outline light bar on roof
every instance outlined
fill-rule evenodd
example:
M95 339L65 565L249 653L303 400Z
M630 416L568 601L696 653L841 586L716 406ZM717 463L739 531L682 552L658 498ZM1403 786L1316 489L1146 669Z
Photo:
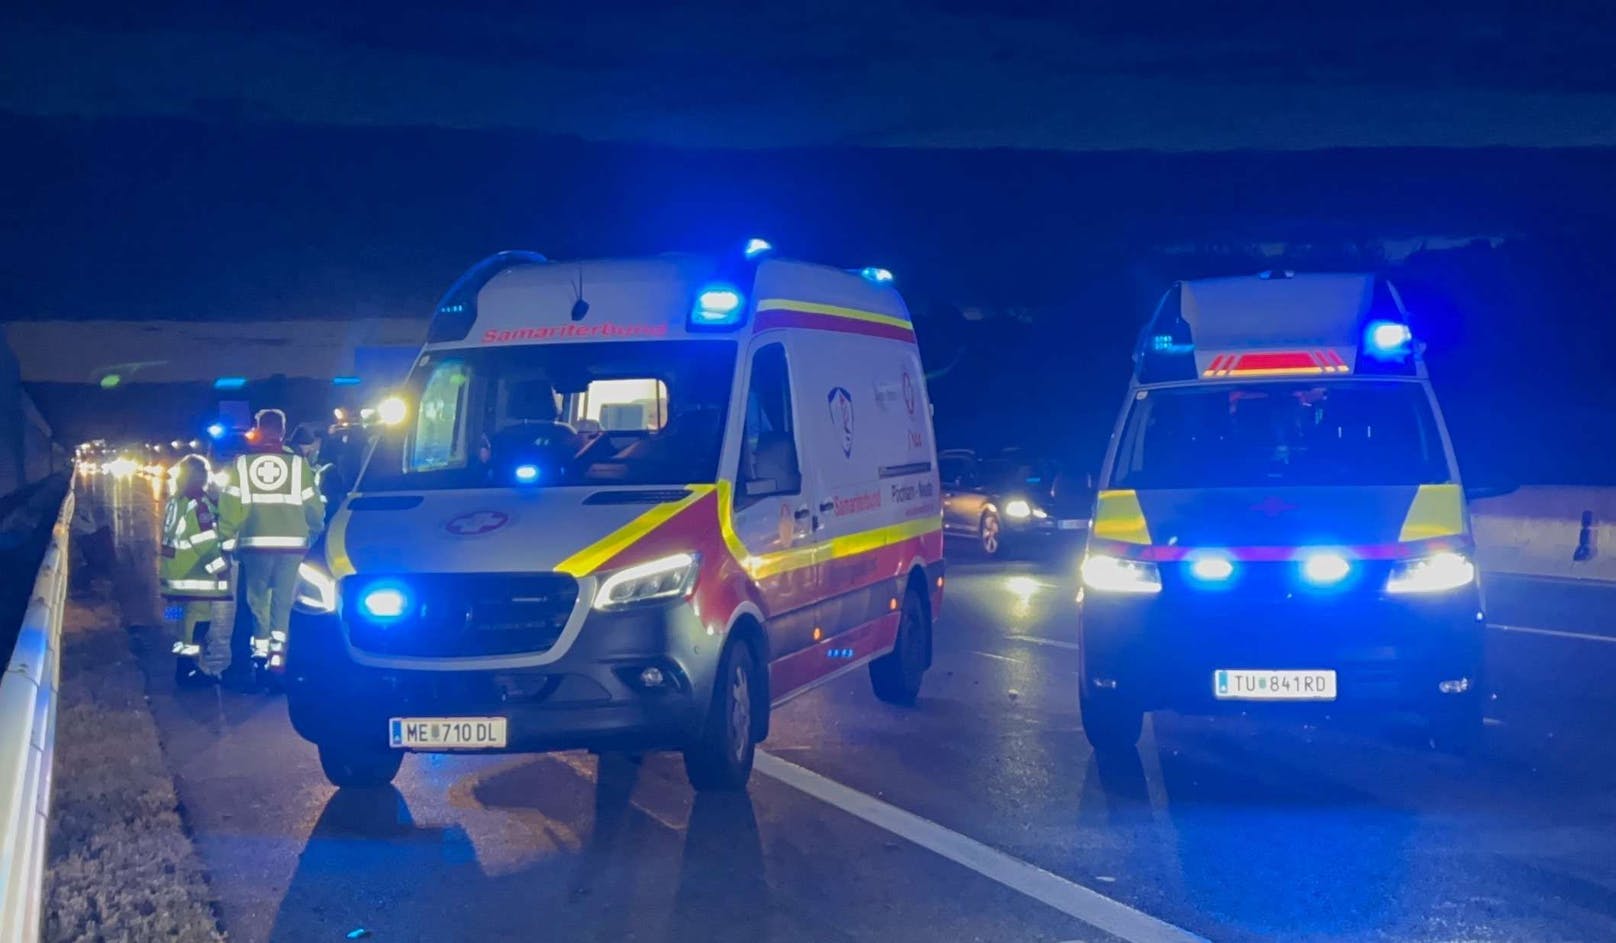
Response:
M1203 378L1230 378L1268 376L1295 376L1341 374L1350 373L1352 368L1334 351L1327 349L1308 350L1264 351L1216 355L1203 373Z

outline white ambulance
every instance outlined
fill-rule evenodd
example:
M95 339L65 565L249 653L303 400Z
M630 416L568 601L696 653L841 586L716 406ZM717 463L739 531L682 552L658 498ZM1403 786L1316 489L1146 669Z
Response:
M303 571L288 650L287 689L294 727L318 746L325 774L340 787L391 781L405 752L677 749L696 788L743 787L775 703L865 665L878 698L913 703L931 657L931 633L943 586L940 496L929 401L908 310L884 269L849 271L778 258L759 240L728 261L675 256L625 261L552 262L532 253L501 253L472 268L440 302L422 353L401 392L379 406L388 428Z

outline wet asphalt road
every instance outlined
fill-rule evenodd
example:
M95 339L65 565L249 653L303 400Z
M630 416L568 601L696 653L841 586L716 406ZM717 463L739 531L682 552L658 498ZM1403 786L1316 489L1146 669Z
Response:
M1496 578L1488 583L1491 620L1526 631L1490 631L1490 670L1498 692L1481 754L1465 761L1429 752L1413 729L1300 728L1241 719L1155 718L1134 760L1100 763L1087 750L1076 708L1071 561L954 564L922 703L906 710L878 703L859 671L782 706L766 749L773 757L741 797L692 796L676 757L654 755L640 765L576 754L529 757L410 757L394 792L339 793L323 781L313 749L293 734L279 698L212 692L175 694L156 619L150 489L138 481L116 488L116 518L126 561L118 582L180 797L233 940L322 941L365 927L379 943L408 940L1064 941L1114 939L1073 914L1106 912L1130 939L1411 941L1616 940L1616 643L1544 634L1540 630L1616 637L1616 594L1548 581ZM932 822L928 848L911 843L890 811L855 817L867 796ZM802 791L800 767L843 787L826 801ZM1064 912L1038 896L1053 881Z

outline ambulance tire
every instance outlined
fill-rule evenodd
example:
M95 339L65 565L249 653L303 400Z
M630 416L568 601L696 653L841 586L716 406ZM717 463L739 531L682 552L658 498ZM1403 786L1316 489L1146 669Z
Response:
M916 703L928 662L931 629L925 606L918 593L912 589L906 593L901 611L897 638L893 651L871 662L869 672L873 690L878 699L890 704L909 706Z
M756 711L768 711L767 703L758 697L763 681L759 674L758 659L752 644L742 636L726 648L715 681L712 703L700 738L682 752L688 781L698 792L731 792L745 789L753 767L756 746L753 733L758 727Z
M1116 754L1135 750L1142 732L1144 711L1117 697L1091 694L1085 689L1080 695L1080 719L1086 739L1097 754Z
M390 785L399 771L403 760L403 752L332 744L319 744L318 751L322 770L330 783L339 788L372 789Z

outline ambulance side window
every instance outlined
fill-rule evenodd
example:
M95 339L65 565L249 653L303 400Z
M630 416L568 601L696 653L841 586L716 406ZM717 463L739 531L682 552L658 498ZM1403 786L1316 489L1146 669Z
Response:
M754 353L746 396L746 412L741 450L741 465L738 476L737 502L774 495L795 494L801 491L801 478L791 404L790 384L784 347L777 342L760 348Z
M464 428L466 420L470 373L468 366L461 360L448 360L436 366L424 386L420 399L408 461L409 471L428 471L464 467L466 462Z

